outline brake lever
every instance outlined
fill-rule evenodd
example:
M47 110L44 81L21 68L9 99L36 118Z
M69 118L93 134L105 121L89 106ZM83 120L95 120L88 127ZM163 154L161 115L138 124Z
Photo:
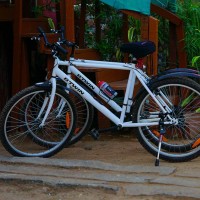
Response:
M57 34L58 32L58 30L52 29L50 29L51 32Z
M63 40L59 43L65 44L68 48L69 47L79 48L80 47L73 42L67 41L68 40Z
M40 41L40 37L38 36L34 36L30 38L32 39L30 40L33 40Z

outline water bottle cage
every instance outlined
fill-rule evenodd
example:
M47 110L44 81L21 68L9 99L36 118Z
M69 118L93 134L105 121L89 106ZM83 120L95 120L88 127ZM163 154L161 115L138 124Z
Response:
M114 96L114 91L112 91L112 90L108 85L105 90L104 88L104 93L110 98L112 98L113 94Z
M107 83L103 81L99 81L98 84L98 85L100 89L105 95L111 99L113 99L117 94L117 92L110 87Z

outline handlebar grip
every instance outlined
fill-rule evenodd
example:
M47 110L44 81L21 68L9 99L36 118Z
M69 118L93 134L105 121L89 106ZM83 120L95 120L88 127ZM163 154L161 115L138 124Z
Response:
M63 54L67 54L68 52L68 51L58 44L54 44L58 51L62 52Z
M42 36L43 36L46 47L48 45L48 41L45 33L41 27L38 27L38 30Z
M64 40L65 38L64 34L65 30L64 26L61 26L60 30L61 34L61 40Z
M62 43L64 44L68 47L73 47L71 48L76 47L76 44L73 42L71 42L66 40Z

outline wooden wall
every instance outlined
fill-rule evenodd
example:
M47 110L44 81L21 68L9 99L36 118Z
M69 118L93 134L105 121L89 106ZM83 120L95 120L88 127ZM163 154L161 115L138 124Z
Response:
M12 73L12 57L13 53L12 49L13 43L12 36L13 38L12 32L13 34L12 26L11 22L0 22L0 66L0 93L1 97L0 104L0 111L1 111L7 100L10 98L11 94L11 87L12 79L11 81ZM6 41L5 39L6 37Z
M32 17L32 14L26 13L23 9L23 2L25 3L30 2L27 0L15 0L13 4L0 4L0 19L1 23L5 23L9 23L8 27L1 24L0 33L1 47L0 45L1 55L0 65L1 87L1 92L5 97L6 100L11 90L13 94L30 84L29 73L30 73L27 58L27 40L32 36L37 34L37 26L48 27L47 20L42 19L30 18L23 18L26 17ZM172 51L170 58L172 61L178 58L179 62L179 67L186 67L186 54L183 49L184 45L184 41L183 22L176 16L168 11L152 6L151 9L158 14L169 20L171 24L171 30L170 34L172 39L170 43L170 47ZM75 41L74 15L73 10L73 6L74 0L60 0L60 17L59 22L66 27L66 38L71 41ZM152 40L157 42L157 24L158 24L157 20L151 17L146 17L133 12L131 13L128 11L124 11L125 14L130 14L141 19L142 23L142 38ZM150 74L157 74L157 55L156 53L152 56L154 61L152 67L148 69ZM78 51L80 52L76 54L80 56L80 57L84 55L89 56L88 52L82 52ZM84 28L84 19L82 19L82 28ZM2 91L8 86L8 92ZM5 40L5 35L6 33L6 38L9 37L9 40ZM82 12L83 18L84 16L84 12ZM98 12L98 5L96 9ZM95 54L93 51L91 55ZM24 9L29 9L24 7ZM9 33L7 32L9 28ZM12 35L13 31L15 33ZM99 39L99 36L96 37Z

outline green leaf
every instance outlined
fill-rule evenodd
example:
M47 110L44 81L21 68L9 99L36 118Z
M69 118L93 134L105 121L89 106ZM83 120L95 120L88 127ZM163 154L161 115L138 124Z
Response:
M181 106L182 107L183 107L190 103L194 97L194 92L187 97L187 98L182 101Z
M197 64L197 62L200 58L200 56L195 56L194 58L193 56L192 63L193 68L196 62Z
M129 42L133 42L133 36L135 29L134 27L130 27L128 31L128 40Z
M117 49L116 54L116 59L117 61L121 61L122 55L121 51L119 50L121 49Z
M200 113L200 108L199 108L195 110L196 113Z
M55 25L52 19L53 18L48 18L48 23L50 28L54 30L55 30Z

